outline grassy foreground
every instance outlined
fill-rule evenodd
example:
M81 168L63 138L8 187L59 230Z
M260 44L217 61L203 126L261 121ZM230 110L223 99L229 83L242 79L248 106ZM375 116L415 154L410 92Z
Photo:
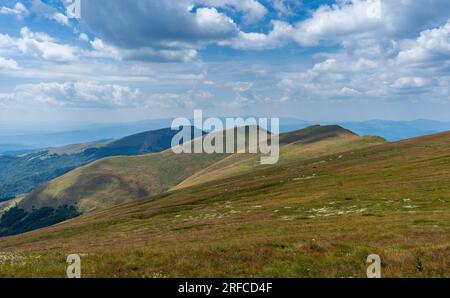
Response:
M52 227L18 236L0 239L0 277L64 277L66 269L65 259L68 254L75 253L82 255L82 273L84 277L364 277L367 269L366 259L369 254L379 254L382 259L382 276L387 277L450 277L450 164L450 132L391 144L385 144L307 160L295 160L275 166L258 168L240 175L196 185L137 202L90 214Z

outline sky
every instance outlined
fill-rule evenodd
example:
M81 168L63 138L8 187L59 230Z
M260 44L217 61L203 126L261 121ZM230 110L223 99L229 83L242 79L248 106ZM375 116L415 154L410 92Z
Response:
M37 123L57 121L96 122L120 122L154 118L193 117L193 109L201 109L209 116L246 116L293 117L305 120L336 121L357 121L373 119L407 120L418 119L450 120L450 6L447 0L155 0L81 0L79 15L67 10L72 0L0 0L0 123Z

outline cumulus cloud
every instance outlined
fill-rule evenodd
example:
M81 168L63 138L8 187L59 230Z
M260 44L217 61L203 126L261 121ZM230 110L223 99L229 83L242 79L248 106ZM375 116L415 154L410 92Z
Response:
M12 59L8 59L0 56L0 70L15 70L19 69L18 64L16 61Z
M292 35L293 29L291 25L281 21L272 21L271 25L273 29L269 34L249 32L251 33L241 32L236 37L229 40L223 41L219 43L222 45L228 45L234 48L239 49L245 50L252 49L270 49L277 48L281 47L290 41Z
M355 59L353 57L341 53L317 63L310 68L302 72L289 72L281 74L278 86L283 92L285 100L291 97L314 98L333 98L367 96L380 96L386 93L386 88L383 77L383 73L384 66L378 62L363 58Z
M65 107L117 107L137 105L136 101L140 95L139 89L134 89L127 86L108 84L100 84L92 82L66 82L62 83L56 82L48 82L44 83L18 85L13 92L7 93L0 93L0 102L7 102L11 105L43 105Z
M57 99L73 96L82 103L111 104L106 98L113 98L111 91L116 83L157 81L159 93L132 96L133 89L120 89L122 93L147 106L170 106L193 107L200 103L206 105L211 101L211 90L220 89L224 98L241 106L263 100L258 94L262 90L272 98L280 98L284 101L301 98L345 100L355 98L390 100L409 96L422 99L449 97L450 41L450 7L447 0L426 0L427 8L423 9L424 1L358 0L341 0L309 10L298 0L200 0L154 1L147 0L119 1L90 0L83 2L79 28L86 34L74 29L76 47L46 34L23 28L19 36L0 35L0 69L17 69L20 54L29 55L45 61L69 62L62 64L49 62L48 72L56 69L66 74L74 70L77 76L69 76L69 80L100 80L113 84L85 87L100 99L88 101L87 94L81 96L81 86L56 84L46 87L54 91L38 92L29 86L30 94L39 94L35 97L56 104L77 104ZM289 64L276 65L271 61L278 61L271 52L269 61L251 62L265 70L257 77L242 68L251 66L245 61L237 67L228 66L229 61L202 62L200 53L210 51L209 45L226 46L241 50L265 50L285 47L286 56L292 55ZM207 91L173 92L173 86L182 80L189 82L202 82ZM58 11L39 0L34 0L35 6L29 10L38 13L54 20ZM174 69L194 66L205 68L198 75L188 71L181 73ZM4 95L4 101L15 99L17 93L27 99L25 90L18 88L16 92ZM158 70L130 75L131 71L144 66ZM135 63L137 62L194 62L182 64L174 63L163 65ZM59 23L70 26L65 15L60 14ZM104 68L91 71L93 63L102 64ZM55 80L48 77L39 77L39 80ZM100 96L102 87L106 96ZM289 59L280 59L284 64ZM428 95L420 97L422 92Z
M16 43L15 44L15 40L8 35L6 34L1 34L0 32L0 49L10 49L14 47Z
M26 27L23 27L20 32L21 37L16 40L17 47L24 53L34 55L46 60L62 62L72 61L76 59L76 53L77 49L69 45L61 44L55 42L54 39L45 33L33 32Z
M214 7L221 8L230 8L236 11L244 13L244 18L246 22L253 23L260 21L267 15L268 11L266 7L257 0L201 0L197 2Z
M282 100L299 99L375 98L384 100L400 98L429 101L433 98L449 98L445 84L450 62L450 26L448 1L430 0L426 9L417 1L370 1L354 0L352 1L339 1L335 4L322 6L313 12L310 17L295 24L283 22L284 26L273 27L267 34L261 33L252 37L243 35L231 45L238 48L253 48L265 49L275 44L283 45L289 42L295 43L303 47L314 47L326 44L340 45L340 49L333 52L316 54L313 58L322 60L308 69L295 72L286 72L279 75L278 86L283 93ZM407 39L412 33L417 35L417 39Z
M233 46L240 48L263 48L271 47L275 44L282 45L286 44L282 40L296 43L306 47L317 46L320 42L341 41L343 36L372 31L383 25L383 21L377 10L382 8L380 0L371 0L367 1L359 0L352 1L340 1L336 4L332 5L322 5L307 18L294 24L280 21L273 22L272 30L267 33L261 33L257 35L254 33L240 35L238 40L234 41ZM286 7L283 1L274 1L278 8L286 11Z
M43 2L40 0L32 0L31 3L31 12L32 12L41 16L42 16L47 19L55 21L60 24L64 26L70 26L70 22L68 17L63 13L53 6Z
M17 2L12 8L4 6L0 7L0 14L5 15L14 15L19 19L21 19L29 15L29 12L27 8L21 2Z
M213 7L202 7L193 9L191 1L184 0L180 1L157 1L137 0L132 2L91 0L82 4L82 20L103 43L114 47L126 53L125 57L131 59L172 61L177 59L181 61L192 60L196 55L193 51L204 45L236 36L240 32L233 20Z
M381 1L362 1L357 0L350 2L344 2L331 6L321 6L310 18L296 24L293 39L301 45L308 46L312 46L316 45L321 41L339 38L343 35L355 34L363 32L369 32L381 26L382 24L381 12L376 12L381 6Z
M450 19L446 24L440 27L423 31L417 39L413 41L403 41L402 48L397 57L397 62L402 64L421 63L430 63L435 62L440 63L441 60L450 58Z
M421 88L427 86L429 82L429 80L425 78L419 77L402 77L398 79L397 79L393 85L391 86L394 88L400 89L407 88Z
M60 44L53 38L47 34L42 32L33 32L27 27L23 27L20 31L20 37L15 38L5 34L0 34L0 50L17 50L25 54L34 56L47 61L66 62L77 60L77 54L81 51L76 47L65 44Z
M305 19L293 24L279 21L268 33L260 33L240 34L239 39L230 44L238 48L259 48L264 49L280 41L280 35L285 41L294 42L303 47L310 47L317 46L323 43L335 43L340 44L351 41L356 42L361 39L374 38L378 39L389 38L394 39L418 30L422 30L437 22L442 22L447 20L450 13L450 6L446 0L429 0L426 9L423 9L423 2L419 1L364 0L351 0L347 1L338 1L334 4L321 6ZM284 7L280 4L275 4L279 7ZM283 45L287 42L282 42L279 46Z
M79 40L86 42L90 41L89 40L89 36L87 34L83 33L82 32L79 36Z
M49 18L55 20L57 22L62 25L69 26L69 18L65 15L61 13L57 12L58 13L53 13L53 14L49 16Z
M214 94L210 92L202 90L188 90L177 93L173 92L149 92L143 93L140 89L124 85L112 84L104 84L91 81L70 81L66 82L45 82L33 84L24 84L16 86L14 91L6 93L0 93L0 106L18 107L22 107L44 106L48 108L107 108L111 109L126 108L139 108L143 109L166 108L196 108L201 102L203 106L208 103Z

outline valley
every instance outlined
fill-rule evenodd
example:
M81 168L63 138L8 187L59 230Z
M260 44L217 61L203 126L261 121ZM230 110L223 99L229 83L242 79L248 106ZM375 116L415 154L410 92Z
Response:
M117 139L99 141L81 144L69 145L62 147L55 147L35 152L16 155L0 155L0 202L30 192L39 186L72 170L90 163L96 160L110 156L123 155L127 156L140 155L147 153L160 152L170 148L172 138L177 132L170 129L161 129L137 134Z

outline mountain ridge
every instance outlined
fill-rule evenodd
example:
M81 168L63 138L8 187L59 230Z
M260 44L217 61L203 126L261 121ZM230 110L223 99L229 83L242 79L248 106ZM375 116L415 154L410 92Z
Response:
M235 170L239 171L242 161L246 162L248 157L252 160L258 159L260 155L248 154L174 154L170 148L160 153L133 157L118 156L102 159L73 171L52 181L36 190L21 201L20 206L26 209L46 207L57 207L63 205L75 205L82 212L90 212L135 200L144 198L150 195L156 195L176 187L197 173L205 170L217 163L222 166L221 161L234 157L238 159L237 168L231 170L230 176ZM298 142L304 140L308 144L319 143L322 139L343 138L343 142L337 142L340 145L364 140L358 146L371 145L380 141L366 140L338 126L316 126L310 128L281 135L279 140L283 140L282 146L292 145L296 149L306 144ZM335 143L327 144L322 150L324 154L332 148L336 148ZM300 152L292 155L300 155L304 152ZM208 175L210 180L213 175Z
M31 265L6 266L7 273L17 276L27 274L58 277L66 273L48 264L64 264L66 252L81 251L85 253L83 272L85 276L108 277L119 276L136 277L160 275L167 277L230 277L237 276L260 277L364 277L366 272L366 259L369 254L378 253L384 261L383 272L385 277L448 277L449 226L450 202L448 198L450 173L450 132L362 148L283 163L268 167L259 167L250 172L185 188L101 211L86 214L61 224L21 235L0 239L0 250L17 254Z
M52 148L40 151L17 156L0 156L0 180L2 183L0 186L0 200L8 199L31 191L43 183L60 176L74 169L104 157L119 155L139 155L152 152L159 152L170 148L173 136L178 133L178 129L173 131L169 128L136 134L115 140L95 142L86 144L78 144L57 148Z

